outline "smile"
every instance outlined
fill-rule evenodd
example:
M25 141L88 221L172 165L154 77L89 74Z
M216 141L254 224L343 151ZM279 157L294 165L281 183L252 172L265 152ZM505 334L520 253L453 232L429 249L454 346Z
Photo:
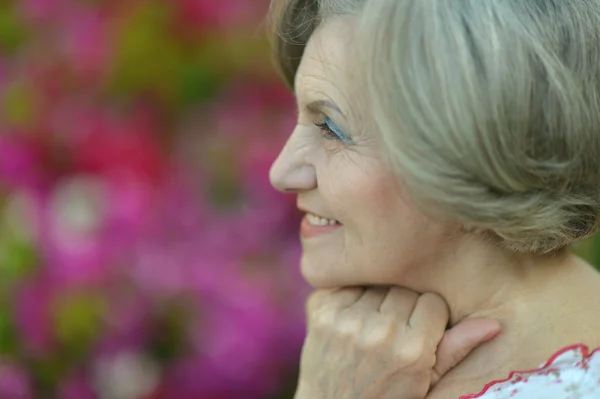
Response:
M306 217L307 221L310 225L317 226L323 226L339 224L338 220L324 218L307 212Z
M311 213L307 213L303 219L301 223L300 233L302 238L308 238L322 235L333 232L342 226L340 222L334 219L330 219L319 216Z

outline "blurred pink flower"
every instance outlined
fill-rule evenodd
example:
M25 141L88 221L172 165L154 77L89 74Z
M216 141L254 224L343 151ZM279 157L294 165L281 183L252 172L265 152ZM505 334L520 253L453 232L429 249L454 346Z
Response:
M108 72L108 65L111 46L108 25L109 20L99 7L87 6L74 3L62 7L64 12L62 18L61 27L62 45L70 67L74 73L85 79L93 79L97 81Z
M80 142L77 147L78 152L74 154L76 169L82 172L98 174L111 179L133 178L141 182L160 185L165 176L166 160L149 133L129 130L129 126L99 126L93 128L93 133L89 135Z
M223 375L205 358L189 356L172 365L165 375L162 383L149 399L263 399L273 395L271 387L259 378L246 385L240 385L239 381L235 381Z
M50 281L41 277L36 280L29 281L22 284L18 289L16 293L14 302L15 322L21 343L28 352L35 356L43 356L49 353L54 343L51 321L50 309L52 297L52 290Z
M60 399L96 399L98 398L87 377L82 373L76 373L60 382L58 390Z
M280 193L273 188L269 179L269 171L279 152L270 145L266 145L259 143L252 143L246 147L241 156L240 165L241 174L240 185L244 192L246 200L252 212L249 212L249 219L246 224L270 231L280 237L292 234L297 238L300 218L300 213L297 208L296 197L292 195Z
M156 295L166 296L171 296L183 293L188 292L191 285L190 272L191 265L189 261L191 257L177 250L177 248L162 248L154 246L142 246L139 250L133 264L130 267L130 272L135 282L146 292L152 292Z
M226 139L236 138L236 140L256 142L260 141L265 145L270 145L272 150L280 148L291 132L295 124L295 111L296 107L293 95L282 85L258 80L248 77L234 81L212 105L210 112L217 124L217 131ZM279 152L275 151L274 156Z
M75 176L64 180L54 188L45 206L45 219L41 231L41 243L47 260L50 273L64 283L70 285L84 285L100 281L105 275L105 270L109 265L110 248L105 248L102 239L102 233L106 227L107 189L103 181L86 176L82 177Z
M0 398L31 398L33 397L28 377L24 369L17 366L6 363L0 364Z
M276 385L278 376L275 365L283 361L279 356L282 341L279 336L281 325L290 322L270 295L268 287L250 283L237 275L237 278L229 279L222 284L220 294L214 293L213 297L205 297L205 309L210 311L199 312L202 316L198 325L199 331L195 338L195 351L203 362L202 371L198 375L196 382L203 385L201 392L214 390L220 387L225 393L228 386L232 393L240 389L268 394Z
M108 72L108 63L110 59L110 32L108 28L109 16L103 9L103 5L69 0L24 0L18 2L19 11L24 21L28 23L33 30L37 30L35 39L51 49L52 53L46 55L52 58L59 57L63 58L71 73L84 79L99 79ZM59 31L53 31L54 26L60 26Z
M38 161L38 154L35 149L33 143L28 143L24 139L20 139L17 132L4 132L0 131L0 182L8 188L13 189L20 187L31 188L38 186L40 179L40 173Z
M92 285L95 292L104 292L100 324L104 327L98 344L83 348L89 361L83 368L95 371L93 381L81 370L58 382L60 399L93 399L98 385L117 390L119 395L159 399L261 399L275 391L282 368L296 361L304 330L302 301L307 290L298 273L297 213L293 196L284 196L269 187L268 169L295 123L293 97L279 85L244 76L226 89L212 105L201 108L198 118L206 123L192 126L197 142L186 137L183 147L194 148L202 170L176 164L168 145L174 135L170 126L180 110L155 108L143 87L114 102L108 83L113 54L115 26L134 9L153 6L143 1L24 0L16 3L32 36L10 64L24 60L14 71L35 90L34 110L27 133L0 132L0 180L9 193L17 188L31 196L40 264L37 273L17 288L13 301L16 327L27 357L61 356L61 348L55 347L49 308L65 291L86 293ZM260 20L268 5L268 0L176 0L170 3L193 31L208 41L240 31ZM153 351L156 316L173 300L188 298L191 316L181 314L181 336L166 344L184 347L185 354L159 366L161 359ZM229 208L215 206L208 182L231 184L237 196ZM14 367L5 381L0 373L0 387L27 387L27 376ZM0 92L4 74L0 59ZM167 377L162 376L162 367L167 367ZM76 309L86 315L86 306Z
M44 208L45 216L40 235L42 248L48 262L49 271L64 284L73 285L96 284L109 281L123 263L129 261L134 247L145 235L144 231L154 219L154 205L158 199L156 191L136 179L124 177L118 180L108 180L92 175L74 175L56 185Z
M265 14L268 6L268 2L261 0L247 1L249 0L225 0L221 1L203 0L175 0L174 2L179 8L179 14L184 23L191 25L202 31L238 28L258 23Z
M56 20L59 15L59 13L66 5L64 0L21 0L15 4L17 4L24 18L34 24L51 22Z

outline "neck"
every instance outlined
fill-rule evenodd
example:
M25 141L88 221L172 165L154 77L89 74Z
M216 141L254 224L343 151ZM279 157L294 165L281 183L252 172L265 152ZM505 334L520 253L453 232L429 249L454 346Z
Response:
M465 318L486 317L502 320L508 319L517 306L528 296L541 294L545 290L551 291L555 287L560 284L563 277L574 270L581 263L566 250L551 255L511 254L499 248L471 240L439 257L445 261L415 268L401 278L398 285L402 285L420 292L435 292L442 296L449 305L451 318L450 322L453 326Z

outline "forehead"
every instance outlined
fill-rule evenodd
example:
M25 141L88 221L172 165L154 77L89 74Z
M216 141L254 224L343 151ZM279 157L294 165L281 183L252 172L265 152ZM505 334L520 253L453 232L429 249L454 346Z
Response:
M296 93L299 98L311 94L315 91L319 92L333 88L337 91L347 91L351 73L349 63L355 26L353 18L344 16L335 18L321 25L312 35L307 44L295 78Z

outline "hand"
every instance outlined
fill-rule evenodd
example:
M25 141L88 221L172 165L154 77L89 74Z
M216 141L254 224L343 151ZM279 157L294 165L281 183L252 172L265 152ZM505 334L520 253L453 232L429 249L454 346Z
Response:
M494 338L501 330L498 321L486 319L473 319L459 323L450 330L446 330L449 319L449 310L444 300L436 294L418 294L406 289L396 287L392 288L347 288L317 291L311 295L307 303L308 331L301 358L299 383L295 399L423 399L434 384L479 345Z

